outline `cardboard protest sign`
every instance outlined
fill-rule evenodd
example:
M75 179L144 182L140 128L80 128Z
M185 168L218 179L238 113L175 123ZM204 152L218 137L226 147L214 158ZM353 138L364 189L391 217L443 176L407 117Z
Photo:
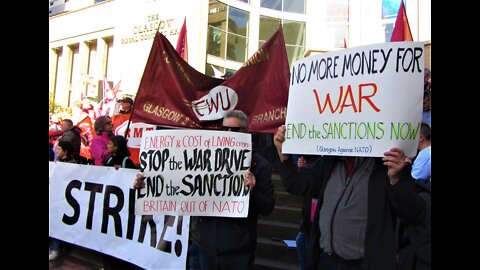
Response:
M389 148L396 147L403 149L407 156L416 156L420 130L423 94L424 45L420 42L395 42L357 47L319 54L296 61L292 66L286 124L286 140L283 146L283 153L323 155L372 156L381 157Z
M144 132L141 140L140 151L140 164L145 180L145 187L136 193L135 214L153 215L158 213L176 215L209 216L240 217L246 217L248 213L250 189L244 187L244 173L249 169L251 161L251 135L245 133L198 130L155 130Z

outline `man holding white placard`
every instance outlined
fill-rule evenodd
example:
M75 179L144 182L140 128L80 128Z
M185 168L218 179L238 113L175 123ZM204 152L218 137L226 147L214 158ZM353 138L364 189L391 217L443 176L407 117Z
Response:
M194 217L197 219L195 231L193 232L194 244L198 245L199 255L199 261L201 269L236 269L243 270L252 269L254 260L257 241L257 225L258 215L268 215L273 211L275 203L273 196L274 192L274 187L271 179L272 171L269 162L257 153L253 153L250 167L243 176L245 189L249 189L249 200L248 215L245 217L234 217L216 216L212 215ZM227 131L240 132L245 133L248 129L248 118L242 111L236 110L226 112L223 119L222 130ZM145 186L145 182L142 175L138 174L134 184L134 188L141 188Z

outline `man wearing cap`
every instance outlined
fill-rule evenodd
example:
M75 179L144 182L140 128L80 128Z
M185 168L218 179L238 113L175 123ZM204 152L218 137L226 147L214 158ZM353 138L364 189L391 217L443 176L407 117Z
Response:
M119 114L129 114L132 112L133 100L132 98L128 97L124 97L123 99L119 100L119 101L121 105L121 109L119 110Z

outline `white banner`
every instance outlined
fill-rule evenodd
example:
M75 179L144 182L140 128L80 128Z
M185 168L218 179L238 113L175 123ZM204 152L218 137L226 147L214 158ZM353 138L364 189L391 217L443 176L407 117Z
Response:
M326 155L367 156L383 157L383 153L393 147L402 148L407 156L416 156L420 129L423 95L424 44L420 42L392 42L351 48L315 55L298 60L292 64L286 123L286 140L283 146L283 153Z
M144 132L141 140L140 151L140 163L145 179L145 187L138 192L134 213L141 214L154 214L159 213L177 215L243 217L247 217L248 213L250 189L244 187L244 174L250 166L251 158L251 135L246 133L196 130L154 130Z
M135 191L132 187L135 176L140 171L131 169L122 169L116 170L112 167L95 166L56 162L50 162L49 181L50 196L49 215L49 236L68 242L114 256L147 269L185 269L189 232L190 216L134 216L134 209Z

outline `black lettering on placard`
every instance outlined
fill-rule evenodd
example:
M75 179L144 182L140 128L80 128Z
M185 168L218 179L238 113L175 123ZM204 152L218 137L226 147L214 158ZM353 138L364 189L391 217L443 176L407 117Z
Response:
M164 177L161 175L157 175L155 176L149 176L145 177L145 181L146 193L141 193L142 189L138 189L137 198L142 198L146 196L149 196L158 197L162 195L164 186Z
M164 225L162 233L158 244L157 249L167 253L171 253L171 242L166 240L164 240L165 232L166 234L167 227L173 227L174 222L175 220L175 216L167 215L165 215L164 218Z
M169 157L169 149L167 148L168 149L158 150L151 150L145 151L140 153L140 155L139 160L140 158L141 171L164 171L167 162Z
M210 174L201 174L193 175L189 174L185 176L182 180L182 184L189 189L180 190L179 193L186 196L192 196L196 195L203 196L207 195L210 196L214 195L217 196L246 196L250 190L244 188L244 176L236 174L216 174L212 173Z
M251 150L243 149L237 152L237 149L221 148L217 148L215 151L215 163L214 170L215 172L226 170L228 174L233 174L231 169L235 167L235 170L244 170L248 169L249 165L245 164L245 161L247 157L247 153Z
M105 185L105 193L103 193L104 185L96 183L85 182L84 190L89 193L88 206L86 218L86 229L92 230L93 226L93 222L99 222L93 220L95 216L93 211L102 211L102 218L100 230L103 234L109 234L108 230L111 217L114 223L115 236L123 238L121 210L125 207L125 202L128 202L128 216L124 218L123 222L127 221L125 239L133 240L135 229L135 202L137 194L137 189L130 188L128 194L128 200L124 197L126 196L121 188L111 185ZM177 257L181 256L183 244L179 238L175 240L168 241L164 238L168 227L173 227L176 216L165 215L164 220L164 227L160 238L157 242L157 225L152 215L142 215L137 240L140 244L144 242L148 223L150 231L150 246L164 252L172 253L172 245L174 246L174 250ZM75 225L78 221L82 210L79 201L73 196L72 192L74 189L81 190L83 182L76 180L71 180L67 185L65 189L65 196L67 203L73 208L73 214L70 216L64 213L62 217L62 222L68 225ZM179 216L176 228L176 235L182 235L183 216ZM100 210L100 206L95 204L97 193L104 195ZM163 186L163 180L159 176L153 177L156 183L156 187L161 183ZM152 193L158 193L157 188L153 188ZM233 188L235 188L240 183L236 183ZM197 181L202 182L201 177Z
M177 257L180 257L182 250L182 244L179 238L175 242L175 255L176 253ZM177 231L177 235L181 235L182 234L183 216L179 216L178 218Z
M150 227L151 237L150 246L155 248L156 244L156 224L154 220L152 215L143 215L142 218L142 222L141 220L139 235L138 240L139 244L144 242L147 222Z
M130 188L129 191L129 197L128 202L129 200L128 208L128 212L127 229L126 238L130 240L134 239L133 238L134 229L135 221L135 217L136 217L134 213L135 207L135 193L136 189Z
M67 186L65 192L65 197L67 202L72 208L74 212L72 216L68 216L64 214L63 213L62 222L68 225L72 225L76 223L78 221L80 214L80 206L77 200L73 197L71 193L72 189L80 189L82 185L82 182L78 180L72 180Z
M87 215L86 228L90 230L92 229L93 215L95 207L95 201L96 193L102 193L103 191L103 185L101 184L86 182L85 185L85 189L86 191L90 191L89 205Z
M114 221L115 235L122 238L122 230L120 212L122 210L124 203L124 195L121 189L115 186L107 185L105 191L103 210L102 222L101 231L102 233L107 234L108 224L110 215ZM117 204L110 208L110 199L111 195L115 195L117 198Z
M183 151L185 168L187 170L199 170L203 171L207 170L208 172L212 171L212 167L210 161L211 154L211 150L209 149L193 149L193 154L192 152L193 157L188 158L188 151L186 150Z

